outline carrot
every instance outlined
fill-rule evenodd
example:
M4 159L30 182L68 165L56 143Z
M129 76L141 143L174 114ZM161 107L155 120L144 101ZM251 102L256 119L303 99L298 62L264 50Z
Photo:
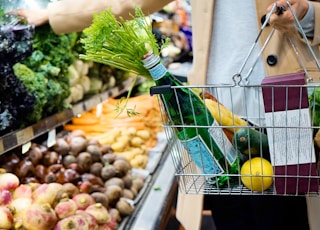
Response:
M99 123L99 119L90 118L86 117L88 118L78 117L73 117L72 119L72 123L75 125L94 125Z
M127 116L123 118L110 118L105 116L103 117L102 117L100 121L101 121L102 124L108 124L121 123L125 123L129 125L131 123L144 122L144 118L140 116L133 116L129 117Z
M82 130L87 133L94 132L105 132L107 130L106 127L102 127L101 125L77 125L69 124L65 124L64 127L65 130L71 131L78 130Z

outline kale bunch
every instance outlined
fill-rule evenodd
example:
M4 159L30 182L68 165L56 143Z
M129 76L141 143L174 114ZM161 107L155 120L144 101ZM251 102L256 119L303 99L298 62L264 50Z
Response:
M43 115L43 111L45 106L47 102L47 98L46 94L47 88L47 82L48 82L45 76L41 73L36 73L29 68L25 65L20 63L16 63L13 67L14 74L16 75L26 88L27 89L29 93L33 94L36 98L33 111L27 116L26 115L23 123L26 125L31 124L32 124L42 119Z
M12 64L16 63L25 59L31 54L32 50L32 39L34 32L34 26L26 23L24 20L16 16L6 14L8 15L4 15L0 21L0 58L1 62L4 62Z
M34 31L34 27L28 24L20 18L12 15L3 15L0 20L0 122L0 135L3 135L15 129L20 128L26 115L30 114L34 110L34 106L36 98L34 94L30 93L22 82L15 75L13 69L13 65L18 62L23 60L31 54L32 50L32 38Z
M54 33L50 25L47 24L40 27L37 27L33 39L33 51L30 57L29 57L21 63L25 65L36 73L41 74L47 79L46 98L47 102L43 109L42 114L45 117L61 111L69 106L66 101L70 94L70 87L68 73L68 68L74 61L78 54L73 49L78 40L78 34L74 33L58 35Z

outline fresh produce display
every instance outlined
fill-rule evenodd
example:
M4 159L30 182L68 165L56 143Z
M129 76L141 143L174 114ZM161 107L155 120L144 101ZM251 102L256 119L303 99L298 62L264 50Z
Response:
M45 94L46 103L42 103L42 107L40 113L42 116L41 118L46 117L55 113L61 111L69 106L65 101L70 94L70 89L68 73L68 68L75 60L77 53L73 50L78 38L78 34L74 33L59 35L55 34L49 25L45 25L36 28L33 38L33 51L30 57L29 57L23 61L14 69L17 76L26 78L25 75L26 75L24 65L32 71L37 78L42 78L41 82L46 81L46 87L42 87L44 91L36 90L36 95L40 95L42 99ZM40 82L36 81L26 82L28 83L27 87L38 89ZM37 117L29 120L33 122L38 121ZM28 77L31 73L28 70ZM34 113L39 113L36 109Z
M89 194L81 192L70 194L68 188L61 184L57 183L41 184L37 183L27 184L21 184L17 176L11 173L3 172L0 176L2 182L0 188L0 229L46 230L55 229L53 230L68 229L90 229L94 230L99 229L116 230L118 225L117 220L119 216L114 214L115 212L95 200Z
M0 17L0 96L1 100L0 107L0 135L2 135L20 127L26 115L28 115L33 112L36 101L35 95L31 92L27 88L20 79L16 77L13 71L13 65L18 62L23 60L31 54L32 50L32 43L31 39L34 33L34 27L28 24L20 18L11 15Z
M142 94L134 97L130 97L128 100L118 99L110 99L98 106L80 115L82 116L72 118L71 124L64 125L64 129L68 131L82 130L88 139L96 139L102 144L109 144L115 154L125 157L130 162L132 167L137 168L145 168L148 161L148 150L156 145L157 141L157 133L162 130L162 119L160 115L160 110L157 98L146 94ZM126 103L126 109L130 111L127 113L124 112L119 114L116 108L121 107ZM134 113L134 115L129 116L128 113L130 114Z
M91 86L89 91L88 94L90 95L99 93L104 91L108 89L112 89L114 86L118 85L126 80L131 77L129 73L129 72L118 69L111 66L106 65L99 63L93 62L91 67L90 67L88 75L90 79Z
M0 93L2 100L0 107L0 117L2 121L0 127L0 136L9 132L35 123L41 119L70 107L70 105L83 99L85 95L92 95L110 89L123 80L129 77L127 73L105 65L89 63L82 60L77 59L78 53L81 49L81 45L79 41L81 33L74 33L59 35L55 34L49 25L44 25L40 27L35 27L26 23L23 19L13 15L4 15L0 11L0 40L0 71L1 81ZM90 73L88 68L92 66ZM91 73L92 77L88 77Z
M74 229L108 229L104 226L112 224L111 229L115 229L124 217L132 214L135 208L131 204L144 186L146 176L133 172L130 164L124 157L114 154L110 146L101 144L95 139L87 139L82 131L77 130L69 133L61 132L57 137L56 143L52 148L47 148L45 143L41 144L33 143L27 154L22 154L17 150L2 156L0 168L4 171L0 176L0 198L1 206L8 208L11 212L13 219L10 226L19 224L28 229L65 229L65 226L79 226L79 228L74 227ZM93 228L83 228L88 225L93 225ZM3 217L0 210L0 219Z
M42 26L36 28L32 25L27 24L24 20L13 15L4 15L0 20L1 46L0 50L1 64L1 85L0 92L2 100L0 112L4 121L1 125L0 134L5 134L12 130L32 124L47 116L60 111L68 106L64 101L70 95L69 82L67 74L68 67L74 60L76 53L72 52L72 48L77 39L77 34L55 35L49 25Z
M108 66L97 63L89 62L84 61L76 58L72 64L68 68L68 75L70 87L70 94L66 101L70 104L73 104L93 95L95 95L105 91L113 88L129 78L129 74L124 71Z
M68 74L70 89L70 94L67 100L68 103L73 104L83 99L85 94L88 94L92 86L88 74L90 66L92 66L92 63L83 61L78 59L75 59L73 63L68 67Z

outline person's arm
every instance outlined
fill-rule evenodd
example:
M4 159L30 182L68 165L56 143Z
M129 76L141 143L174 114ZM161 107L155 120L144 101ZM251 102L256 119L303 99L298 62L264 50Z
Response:
M21 16L27 19L28 23L33 24L36 26L39 26L48 23L49 18L48 17L48 10L46 9L17 9L19 10L15 10L8 13L13 14L20 16Z
M314 27L315 23L314 16L315 16L314 12L314 8L312 4L310 2L309 4L309 8L307 12L303 18L300 21L301 26L303 30L307 37L313 37L314 35Z
M65 33L77 31L81 31L92 23L93 15L107 9L111 8L113 13L117 16L121 16L128 19L130 17L128 13L134 14L134 8L137 6L141 8L146 15L153 13L162 9L166 5L172 1L172 0L104 0L79 0L75 2L74 0L64 0L51 3L48 6L49 22L53 30L57 33Z
M117 16L120 16L126 19L129 19L129 13L134 14L134 8L139 7L143 10L144 14L148 15L157 11L161 10L164 6L173 1L173 0L97 0L79 0L75 2L74 0L62 0L49 3L47 9L33 9L35 10L20 9L13 12L18 15L25 17L29 22L38 26L49 22L54 32L58 34L74 32L78 32L91 25L94 14L111 8L113 13Z

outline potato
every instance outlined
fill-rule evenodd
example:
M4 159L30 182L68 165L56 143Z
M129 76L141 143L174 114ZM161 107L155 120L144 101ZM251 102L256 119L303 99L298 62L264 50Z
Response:
M117 172L114 166L112 165L107 165L105 166L101 169L101 170L100 174L102 179L105 181L106 181L116 176Z
M141 138L137 136L136 136L132 138L130 142L131 146L135 147L139 147L144 144L144 140Z
M135 177L132 182L132 187L133 187L135 188L138 193L144 185L144 183L143 179L142 179L139 177Z
M96 145L91 145L93 144L89 145L88 144L86 151L87 152L91 154L92 161L93 163L95 162L99 162L101 159L102 153L100 147Z
M113 165L117 173L118 178L119 177L122 177L126 175L129 171L130 169L131 171L131 166L129 162L126 160L122 159L118 159L114 161Z
M77 156L78 154L86 149L87 145L87 141L84 137L80 136L74 136L70 138L70 140L69 144L71 149L70 150L72 154L73 155Z
M101 177L101 171L104 166L103 165L101 162L96 162L92 164L90 168L90 173L96 176Z
M105 194L107 195L109 203L111 206L115 205L120 198L122 197L123 193L123 191L121 187L117 185L113 184L114 185L109 185L106 190Z
M64 167L68 168L69 165L73 163L76 163L77 161L76 157L73 155L67 155L63 157L63 163Z
M109 202L107 194L100 192L94 192L90 194L92 196L96 203L100 203L106 208L110 207L109 206Z
M111 147L114 152L122 152L125 148L127 145L128 144L121 141L118 141L113 143L112 142Z
M63 138L57 138L56 141L55 145L53 146L53 150L57 152L61 155L63 155L63 156L68 154L71 148L70 147L66 140Z
M123 197L125 198L129 198L127 199L133 200L135 198L135 194L129 189L123 189Z
M120 223L122 220L120 213L116 208L111 208L107 211L109 211L109 213L113 219L115 219L117 223Z
M118 210L121 216L128 216L132 214L134 210L134 207L127 201L128 200L124 198L120 198L118 202L116 203L116 207Z
M92 162L92 158L90 153L86 152L81 152L77 157L77 162L81 169L82 168L85 172L89 172L90 170L90 169Z
M133 179L132 174L129 173L127 174L123 177L122 178L122 179L124 183L124 188L130 189L132 186L132 181Z
M105 182L105 187L107 188L111 185L118 185L122 190L125 186L124 185L124 181L120 178L116 177L112 177L114 178L111 178Z
M138 130L136 134L137 136L145 140L146 140L151 137L150 131L148 130Z
M112 153L108 153L103 155L102 155L101 159L102 163L107 163L111 164L115 161L117 156L115 155L117 154Z

